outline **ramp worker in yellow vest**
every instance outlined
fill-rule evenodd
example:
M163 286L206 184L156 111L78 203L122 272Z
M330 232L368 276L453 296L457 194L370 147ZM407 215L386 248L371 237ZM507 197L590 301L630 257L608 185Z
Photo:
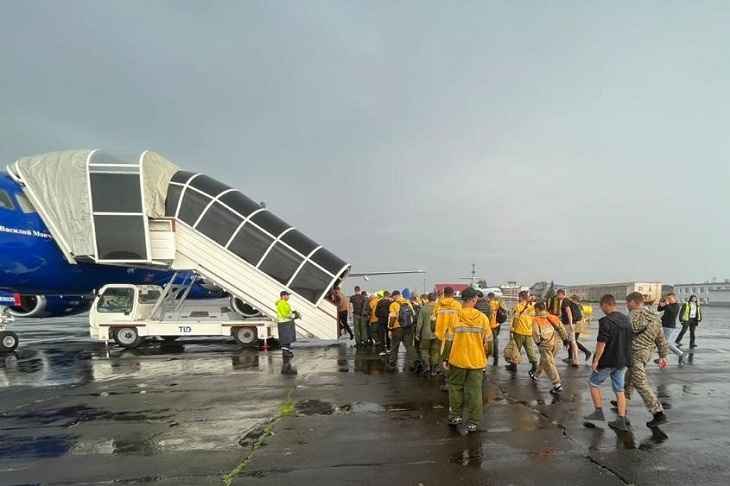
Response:
M276 301L278 328L278 338L282 349L283 361L281 372L283 374L297 374L297 371L291 367L291 358L293 354L290 349L290 344L296 340L296 332L294 319L298 318L298 313L292 310L288 301L290 294L286 291L280 291L280 300Z
M488 318L475 308L478 297L478 290L468 287L462 293L463 307L458 313L458 322L449 324L444 336L444 349L442 355L442 367L448 371L449 410L448 423L454 426L461 424L466 400L466 432L476 432L483 416L483 401L482 397L483 373L487 366L487 358L492 340L492 333Z

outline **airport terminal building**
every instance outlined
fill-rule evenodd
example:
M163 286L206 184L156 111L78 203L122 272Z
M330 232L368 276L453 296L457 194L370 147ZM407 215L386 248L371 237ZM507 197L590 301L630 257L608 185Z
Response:
M614 296L617 301L625 301L625 297L630 293L634 292L638 292L642 294L647 302L651 302L658 301L661 296L662 284L659 282L624 282L622 283L598 284L571 286L565 288L568 296L577 295L583 302L599 302L602 296L606 294L610 294Z
M696 295L700 303L721 306L730 306L730 279L725 279L724 282L684 283L674 285L674 291L679 302L688 302L691 295Z

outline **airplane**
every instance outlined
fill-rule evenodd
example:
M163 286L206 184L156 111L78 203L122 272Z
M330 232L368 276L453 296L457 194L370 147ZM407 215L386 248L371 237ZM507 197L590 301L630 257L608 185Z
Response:
M165 285L176 274L172 271L138 267L111 265L79 261L75 264L69 263L40 216L20 186L8 173L0 172L0 314L9 313L11 321L13 317L54 317L74 315L89 310L96 290L109 283L150 284ZM174 283L183 283L186 279L197 278L189 298L214 298L227 297L227 293L190 272L182 272ZM7 331L0 322L0 352L14 350L18 344L17 334ZM258 310L231 296L231 304L235 310L246 317L258 315ZM367 281L370 276L412 273L424 273L425 269L400 271L355 273L349 276L361 276Z

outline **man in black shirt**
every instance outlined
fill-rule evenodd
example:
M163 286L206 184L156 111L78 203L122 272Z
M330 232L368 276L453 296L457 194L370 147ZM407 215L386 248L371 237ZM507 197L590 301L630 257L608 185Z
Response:
M666 298L661 300L656 310L661 313L663 312L661 319L665 340L668 342L670 351L679 356L679 363L682 364L684 359L684 354L677 346L674 341L674 337L676 332L676 321L680 310L680 306L676 301L676 297L674 293L669 293ZM659 363L658 359L654 362Z
M602 395L599 387L607 378L611 378L612 388L616 396L618 416L615 421L609 422L609 426L618 430L628 431L626 420L627 405L624 390L624 385L626 369L633 364L631 343L632 337L631 324L627 316L617 311L614 297L609 294L603 296L600 302L600 307L605 316L599 320L599 328L596 348L592 363L592 373L589 380L591 396L595 407L594 412L583 417L588 420L604 421L605 417L602 408Z

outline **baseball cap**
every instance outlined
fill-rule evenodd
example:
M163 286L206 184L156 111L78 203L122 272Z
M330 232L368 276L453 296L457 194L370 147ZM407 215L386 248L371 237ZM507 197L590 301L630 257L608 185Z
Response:
M281 293L280 291L280 297L282 297L286 295L288 296L291 295L290 293L286 291L282 291Z
M464 301L466 301L478 296L478 291L472 287L468 287L461 292L461 296Z

